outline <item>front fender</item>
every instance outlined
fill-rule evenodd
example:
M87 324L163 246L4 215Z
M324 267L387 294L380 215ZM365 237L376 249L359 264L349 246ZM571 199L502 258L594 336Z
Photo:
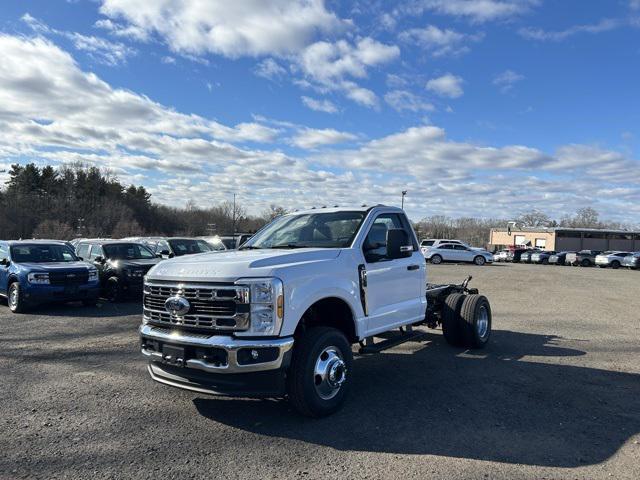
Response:
M361 305L359 287L357 276L348 278L332 275L314 275L287 282L285 280L285 316L281 332L282 337L293 335L305 312L315 303L326 298L337 298L345 302L351 310L355 326L356 335L361 338L366 329L364 313Z

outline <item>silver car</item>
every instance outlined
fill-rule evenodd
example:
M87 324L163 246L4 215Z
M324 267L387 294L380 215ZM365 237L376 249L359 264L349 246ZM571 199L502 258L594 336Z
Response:
M596 256L595 260L595 264L599 267L610 267L616 269L620 267L624 258L625 257L630 254L630 252L614 251L608 251Z
M477 265L483 265L493 262L493 255L488 251L479 249L475 249L458 244L448 243L446 244L441 244L437 247L433 247L423 250L424 258L434 264L439 264L443 262L462 262L473 263Z

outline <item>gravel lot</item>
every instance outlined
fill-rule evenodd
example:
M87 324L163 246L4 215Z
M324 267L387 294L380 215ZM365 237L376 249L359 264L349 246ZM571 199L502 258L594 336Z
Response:
M429 267L431 282L461 281L467 273L492 303L494 330L489 348L476 353L448 347L439 331L428 330L427 341L402 345L379 355L356 359L353 389L344 410L331 417L315 421L296 416L286 402L213 398L165 387L150 381L138 349L137 328L141 311L138 303L108 304L93 309L73 306L44 307L28 315L13 316L6 306L0 306L0 408L0 478L152 478L156 479L221 478L328 478L555 479L640 478L640 272L544 266L499 264L486 267L447 265Z

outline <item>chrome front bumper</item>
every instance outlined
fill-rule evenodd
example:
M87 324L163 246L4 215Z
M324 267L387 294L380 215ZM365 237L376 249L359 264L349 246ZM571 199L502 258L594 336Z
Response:
M293 347L294 341L293 337L270 339L237 339L230 336L182 333L173 331L166 328L142 324L139 329L142 345L141 352L153 362L168 363L166 357L163 353L145 348L145 340L155 341L164 344L185 347L220 349L226 351L226 363L210 363L204 360L195 358L187 358L177 362L179 366L219 374L230 374L260 372L281 369L284 357ZM273 360L243 364L238 362L238 352L242 350L254 350L258 352L264 349L277 349L277 356ZM171 364L176 366L176 359L172 359Z

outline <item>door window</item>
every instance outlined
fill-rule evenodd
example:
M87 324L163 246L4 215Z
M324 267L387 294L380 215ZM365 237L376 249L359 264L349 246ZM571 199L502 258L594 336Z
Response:
M7 245L0 245L0 260L3 260L8 259L9 255L9 250Z
M454 245L453 246L455 250L459 250L466 251L467 249L466 247L462 245L456 245L458 244Z
M89 259L93 261L94 260L98 257L102 257L103 256L102 249L101 247L97 245L93 245L92 247L91 245L91 250L90 254Z
M398 214L380 214L375 220L370 229L363 246L365 258L370 263L389 259L387 255L387 231L390 229L405 229L401 220Z
M89 244L82 244L77 247L77 255L83 259L87 259L88 257L89 250L90 246Z

